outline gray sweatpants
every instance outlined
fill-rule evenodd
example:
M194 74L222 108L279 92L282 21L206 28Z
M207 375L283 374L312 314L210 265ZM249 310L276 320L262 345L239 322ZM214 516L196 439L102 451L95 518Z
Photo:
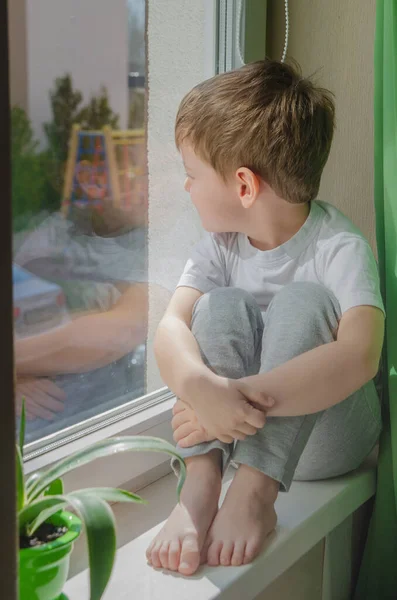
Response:
M312 283L294 283L286 286L274 296L263 319L258 304L250 294L237 288L220 288L203 295L194 306L191 329L200 347L204 362L217 374L233 379L268 371L307 351L334 340L341 314L338 301L325 287ZM371 381L344 401L324 411L309 415L294 417L271 417L258 433L234 444L226 444L217 440L197 445L188 449L177 448L184 458L207 453L214 448L222 449L225 469L230 461L251 466L280 482L280 490L288 491L292 480L312 480L328 478L348 472L358 467L376 444L381 428L381 415L380 404L374 383Z

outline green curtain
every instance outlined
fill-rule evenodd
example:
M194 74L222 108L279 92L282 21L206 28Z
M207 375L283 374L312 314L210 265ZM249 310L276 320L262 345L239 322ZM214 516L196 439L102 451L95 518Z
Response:
M383 384L384 394L384 428L381 437L376 498L362 565L354 600L388 600L397 598L397 412L397 0L377 0L375 48L375 203L380 274L387 313Z

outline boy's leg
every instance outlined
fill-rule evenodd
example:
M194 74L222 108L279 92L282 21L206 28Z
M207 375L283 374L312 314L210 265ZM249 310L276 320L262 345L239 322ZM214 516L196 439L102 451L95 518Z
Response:
M165 525L147 550L147 558L153 566L177 570L187 576L196 571L200 563L200 554L209 528L218 509L222 470L229 461L232 449L230 445L215 441L179 451L187 461L187 477L182 491L181 502L176 507ZM259 371L263 330L263 320L258 306L252 296L241 290L223 287L201 297L194 307L192 322L192 331L200 346L204 362L217 374L232 378L239 378Z
M262 471L280 483L280 490L287 492L298 466L299 478L318 479L340 475L357 468L372 449L378 438L380 430L380 404L372 380L343 402L323 412L299 417L283 418L269 418L262 431L242 442L237 443L233 457L234 461ZM323 286L312 283L294 283L286 287L277 294L270 305L266 315L260 372L266 372L315 347L335 340L340 316L340 307L335 297ZM305 449L310 437L310 446Z
M209 528L217 512L221 485L221 450L213 450L206 454L186 459L187 475L181 494L180 502L176 505L166 523L151 543L146 552L148 562L155 568L163 568L179 572L184 575L192 575L200 565L201 551Z
M299 417L283 418L269 418L261 431L241 442L237 442L232 459L240 465L234 481L208 535L208 564L239 564L250 561L259 551L264 538L274 525L274 503L279 489L288 491L296 469L298 478L313 479L328 477L344 473L357 467L376 443L380 430L380 407L374 386L371 382L343 402L321 413ZM309 283L295 283L282 289L272 301L266 314L263 340L261 372L268 371L300 354L335 339L341 310L337 301L325 287ZM245 543L245 551L241 550Z
M233 379L237 379L258 373L260 368L263 331L263 319L258 305L253 297L245 291L235 288L218 288L209 293L202 296L197 302L193 311L191 329L199 345L204 362L216 374ZM214 439L213 442L204 443L188 448L178 448L178 452L185 458L204 454L214 449L222 450L223 460L223 470L228 466L233 448L233 444L226 444ZM174 468L178 468L178 461L173 461Z

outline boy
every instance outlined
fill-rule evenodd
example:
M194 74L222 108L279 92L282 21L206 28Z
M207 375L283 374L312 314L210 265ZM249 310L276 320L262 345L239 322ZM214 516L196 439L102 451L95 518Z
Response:
M236 566L250 562L260 551L264 540L277 524L274 504L279 491L288 491L292 479L313 480L340 475L358 467L376 443L381 427L380 408L373 381L378 369L383 340L384 314L375 260L367 241L346 217L329 204L315 201L331 144L334 126L334 105L330 92L316 87L288 65L265 59L198 84L182 101L176 121L176 139L187 173L185 186L208 233L195 248L156 335L156 355L163 379L178 397L173 422L175 438L187 463L187 478L179 504L148 549L147 558L152 565L191 575L201 563ZM222 475L231 458L238 468L221 509L217 511Z

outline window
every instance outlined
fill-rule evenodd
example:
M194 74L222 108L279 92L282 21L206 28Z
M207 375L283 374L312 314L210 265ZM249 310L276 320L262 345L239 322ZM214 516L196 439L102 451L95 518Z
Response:
M126 411L139 410L166 397L152 351L153 334L174 288L191 247L201 234L199 223L183 189L183 170L173 143L174 118L179 101L192 86L215 72L215 1L181 3L176 0L164 3L148 0L15 0L9 2L12 175L14 336L18 408L26 398L28 452L36 454L125 416Z
M263 59L266 55L267 0L219 0L218 72L223 72L240 67L245 63Z
M18 407L26 397L28 443L48 436L146 393L146 338L148 313L147 300L147 179L145 125L145 0L126 0L114 2L41 1L10 2L11 126L12 164L14 333ZM27 35L21 48L18 41L25 31ZM24 13L23 26L17 14L18 9Z
M193 245L202 234L200 223L183 190L183 170L173 142L174 117L181 98L192 86L211 75L264 56L266 3L253 0L191 0L182 6L178 0L167 1L167 12L158 0L25 0L13 0L8 6L10 38L9 49L11 111L14 334L18 409L26 398L28 455L34 456L169 398L158 373L152 347L154 333ZM262 35L246 36L245 31L256 23Z

